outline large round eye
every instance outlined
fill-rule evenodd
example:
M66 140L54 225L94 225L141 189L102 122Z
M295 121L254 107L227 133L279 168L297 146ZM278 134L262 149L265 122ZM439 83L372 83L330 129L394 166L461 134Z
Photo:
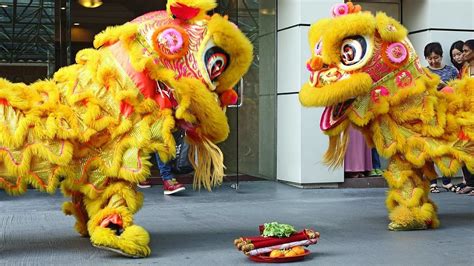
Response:
M207 72L211 81L214 81L225 71L229 64L229 55L221 48L217 46L210 46L205 52L204 56L204 60Z
M347 38L342 41L341 50L341 64L346 68L355 69L361 67L367 60L369 56L367 52L369 48L370 43L365 36L361 36L352 36Z
M341 61L343 65L350 66L356 64L362 60L366 54L367 48L367 43L366 39L362 36L354 36L344 39L344 40L341 46Z

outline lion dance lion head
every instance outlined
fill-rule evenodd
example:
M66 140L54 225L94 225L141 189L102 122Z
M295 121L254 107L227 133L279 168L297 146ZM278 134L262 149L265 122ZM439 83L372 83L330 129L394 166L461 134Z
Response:
M367 125L375 116L377 111L384 112L388 109L387 102L382 99L387 96L393 96L400 90L413 85L416 79L424 73L414 49L407 37L407 30L398 22L381 11L374 16L369 12L362 12L360 7L349 2L345 4L336 4L332 10L332 18L322 19L311 26L309 33L309 42L311 49L311 57L307 62L307 68L310 72L309 81L302 86L299 95L300 102L305 106L320 106L325 107L320 122L320 127L323 132L330 136L330 146L325 156L325 162L333 166L341 165L347 141L347 127L351 123L359 127Z
M208 176L213 176L211 184L219 184L223 174L222 153L215 144L224 141L230 132L225 112L227 106L236 102L238 97L233 87L247 71L253 58L253 51L251 43L237 27L224 16L217 14L208 17L207 12L216 7L215 0L201 0L199 1L168 1L167 10L148 13L122 26L109 28L95 38L94 47L109 50L126 73L140 90L144 97L154 99L162 110L172 110L173 118L167 127L180 127L186 130L187 138L192 145L192 156L197 153L199 163L195 165L198 186ZM167 159L174 151L174 143L170 134L162 134L169 137L168 146L171 153L164 150L158 151L161 157ZM126 113L134 112L125 101L120 110ZM206 181L203 186L210 189L210 184Z

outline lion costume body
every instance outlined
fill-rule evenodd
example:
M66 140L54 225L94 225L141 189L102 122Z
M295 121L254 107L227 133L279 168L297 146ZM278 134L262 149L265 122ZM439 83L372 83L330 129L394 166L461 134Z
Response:
M445 176L453 176L465 164L470 171L474 171L474 107L473 103L474 79L465 79L452 82L448 88L438 91L439 77L422 68L418 58L407 36L407 30L396 21L380 12L375 16L367 12L361 12L361 7L348 3L336 5L333 9L333 18L320 20L310 27L309 38L312 56L307 65L310 72L310 81L302 86L299 96L301 103L305 106L326 106L321 118L320 127L330 138L329 148L325 156L325 162L333 168L342 164L348 139L348 127L352 126L363 132L369 145L374 146L381 155L389 159L389 166L383 175L390 186L386 201L390 219L389 230L405 230L435 228L439 226L435 205L429 198L429 181L437 177L433 164L436 164Z
M141 227L133 224L133 215L142 206L143 196L136 189L136 184L150 175L149 153L157 152L165 162L175 155L175 144L172 133L179 126L187 131L187 140L191 145L191 160L195 167L194 185L199 188L203 186L208 189L221 183L224 169L222 153L215 144L226 139L229 132L225 111L226 105L235 102L237 95L232 89L248 69L252 60L252 45L236 26L220 15L207 16L206 12L216 7L214 0L195 0L191 1L168 1L167 10L149 13L121 26L109 28L96 36L93 49L83 50L76 55L76 64L60 69L51 80L39 81L30 85L12 83L0 78L0 187L14 195L24 194L28 184L42 191L53 193L59 185L64 195L73 199L63 204L63 211L77 219L75 229L83 236L89 236L93 245L133 257L144 257L150 254L148 233Z

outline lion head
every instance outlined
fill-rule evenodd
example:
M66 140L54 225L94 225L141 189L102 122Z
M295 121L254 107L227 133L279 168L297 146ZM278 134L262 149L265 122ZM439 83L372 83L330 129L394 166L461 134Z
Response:
M122 26L109 28L97 36L94 42L95 47L104 47L110 50L120 65L134 82L145 98L154 98L161 108L173 109L177 124L186 130L190 141L198 143L206 140L217 143L226 139L229 133L229 128L225 114L226 106L235 103L238 97L233 87L247 71L252 61L253 52L251 43L237 27L224 16L217 14L208 17L205 13L217 6L214 0L184 1L169 0L167 6L167 11L158 11L145 14Z
M309 41L311 49L311 57L306 64L310 74L309 80L301 89L299 95L300 102L305 106L326 106L320 121L320 126L324 133L330 135L339 134L348 124L349 120L358 126L365 126L373 117L364 112L372 105L376 104L381 97L393 95L398 89L412 85L417 76L421 75L423 71L416 54L410 42L407 38L407 30L398 22L380 11L375 16L368 12L362 12L359 6L353 6L350 2L346 4L338 4L333 9L333 18L321 20L311 26L309 33ZM366 110L361 112L361 108Z
M223 141L228 137L229 129L225 112L227 106L236 102L238 97L233 87L247 71L253 59L253 49L251 43L239 29L227 17L216 14L208 17L207 12L216 7L215 0L169 0L167 6L167 10L152 12L139 17L121 26L108 28L94 39L94 46L109 52L117 62L117 66L121 68L139 90L142 98L155 100L160 110L155 131L159 131L166 148L158 151L165 161L174 155L174 141L170 133L176 127L182 127L186 132L188 141L191 145L191 158L197 153L199 163L195 165L195 184L203 183L206 188L221 183L224 169L222 152L215 144ZM126 100L126 91L120 94L125 95L120 107L122 115L127 116L134 112Z

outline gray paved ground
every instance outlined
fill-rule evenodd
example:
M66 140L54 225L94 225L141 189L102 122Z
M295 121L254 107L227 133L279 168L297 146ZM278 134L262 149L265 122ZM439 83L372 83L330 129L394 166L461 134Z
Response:
M144 208L136 215L136 222L149 230L152 239L151 246L153 251L149 258L137 260L129 259L92 247L87 239L79 237L73 230L73 218L64 216L59 209L64 198L59 194L52 197L32 190L22 197L9 197L0 190L0 264L9 265L25 264L48 265L147 265L151 264L170 265L247 265L252 263L232 246L233 239L240 236L257 234L257 225L265 222L276 221L293 224L297 228L314 228L322 233L319 244L308 247L312 253L303 261L292 265L473 265L472 249L474 242L474 198L445 192L433 196L438 204L442 227L437 230L402 232L391 232L386 230L387 221L384 203L385 189L298 189L274 182L243 182L238 193L226 184L212 192L193 192L190 188L181 196L163 196L161 186L141 190L146 194Z

